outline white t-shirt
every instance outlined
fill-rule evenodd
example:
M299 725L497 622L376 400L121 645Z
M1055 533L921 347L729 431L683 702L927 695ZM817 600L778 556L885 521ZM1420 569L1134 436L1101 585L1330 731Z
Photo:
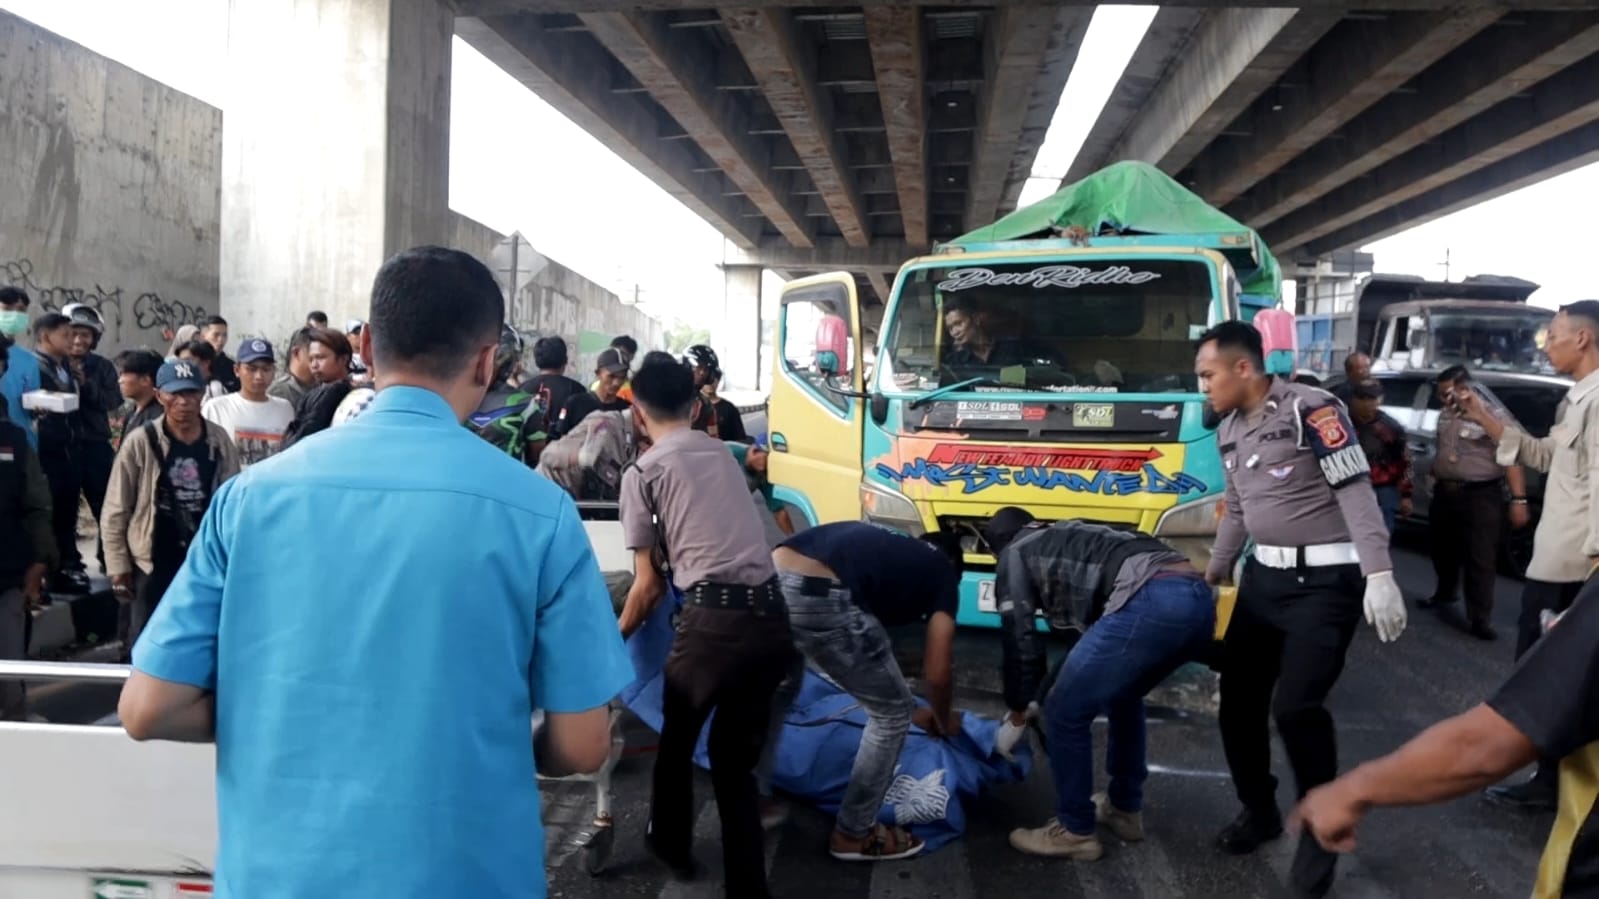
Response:
M269 397L265 402L252 402L239 393L233 393L207 400L202 409L203 418L225 429L239 449L241 466L245 467L269 457L278 451L285 431L294 416L293 406L287 401L277 397Z

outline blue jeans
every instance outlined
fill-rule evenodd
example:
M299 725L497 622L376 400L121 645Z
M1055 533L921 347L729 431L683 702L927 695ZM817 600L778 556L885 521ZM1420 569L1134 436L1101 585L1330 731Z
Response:
M1396 524L1397 514L1401 499L1398 485L1387 485L1373 488L1374 492L1390 537L1392 538Z
M1110 802L1119 810L1136 813L1142 809L1142 788L1147 777L1144 696L1182 664L1194 658L1213 636L1215 609L1211 589L1197 576L1161 576L1150 581L1119 609L1092 624L1072 649L1043 706L1043 726L1057 794L1057 817L1063 828L1077 835L1094 834L1096 826L1092 798L1094 780L1092 722L1102 711L1108 715L1107 765Z
M779 571L779 580L788 609L790 628L797 647L803 653L774 697L773 714L764 756L756 772L763 795L770 795L770 777L775 753L786 712L800 689L806 660L858 702L868 717L834 826L838 832L852 838L864 838L876 823L883 799L891 786L916 702L893 654L890 638L880 622L853 602L848 591L836 583L826 596L807 595L803 590L805 578Z

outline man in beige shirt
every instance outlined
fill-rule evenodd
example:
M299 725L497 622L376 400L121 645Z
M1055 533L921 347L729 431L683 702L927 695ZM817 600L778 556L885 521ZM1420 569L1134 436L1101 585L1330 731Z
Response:
M1471 390L1455 393L1460 414L1481 426L1498 444L1497 462L1503 466L1520 465L1547 472L1542 515L1535 531L1533 557L1528 567L1518 623L1517 658L1527 651L1540 634L1540 614L1546 610L1558 613L1569 607L1599 556L1599 510L1590 497L1590 472L1599 462L1599 300L1584 300L1561 308L1550 324L1545 351L1555 370L1576 380L1556 412L1556 422L1547 438L1535 439L1513 424L1502 423ZM1542 760L1532 778L1522 784L1497 786L1487 791L1488 798L1517 807L1552 810L1555 802L1557 770L1556 760Z

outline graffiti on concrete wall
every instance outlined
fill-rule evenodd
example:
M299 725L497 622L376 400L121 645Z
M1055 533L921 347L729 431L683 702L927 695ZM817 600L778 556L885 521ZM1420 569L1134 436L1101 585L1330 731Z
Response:
M108 288L99 284L88 287L46 286L35 281L33 263L25 258L0 263L0 279L5 285L23 288L43 311L57 312L74 303L85 304L98 311L106 325L105 341L115 345L124 345L124 326L132 326L128 338L143 332L157 332L165 340L170 340L177 329L185 324L198 324L209 314L204 307L166 299L156 292L143 292L133 295L118 286Z

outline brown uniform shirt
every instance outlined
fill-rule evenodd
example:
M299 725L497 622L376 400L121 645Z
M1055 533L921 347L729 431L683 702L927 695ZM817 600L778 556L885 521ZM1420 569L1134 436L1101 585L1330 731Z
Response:
M659 516L675 584L682 590L702 582L758 586L775 577L769 544L742 470L722 442L701 431L683 429L658 442L623 473L620 495L620 517L629 550L655 547L659 541L652 514Z
M1504 470L1496 458L1498 445L1483 427L1462 417L1446 407L1440 414L1437 424L1437 454L1434 460L1432 474L1436 480L1473 482L1498 480L1504 476ZM1495 410L1495 414L1503 421L1504 417Z
M1257 409L1236 411L1222 421L1217 434L1226 482L1224 517L1219 527L1208 572L1226 578L1249 536L1262 545L1295 546L1355 542L1363 574L1391 570L1388 534L1370 482L1369 464L1341 403L1329 392L1273 377L1264 405Z

